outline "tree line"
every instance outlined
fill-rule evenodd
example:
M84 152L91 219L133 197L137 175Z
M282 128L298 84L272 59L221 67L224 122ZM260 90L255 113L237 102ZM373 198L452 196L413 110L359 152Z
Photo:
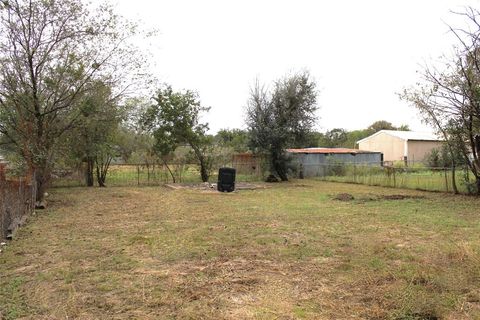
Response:
M142 34L138 25L117 15L109 5L93 7L80 1L0 0L0 142L2 151L20 170L35 177L38 189L37 200L41 201L55 169L61 167L83 167L87 186L106 186L107 173L112 161L163 163L175 181L175 168L170 165L179 158L198 164L201 180L207 181L215 165L224 162L232 152L251 152L264 155L267 160L269 173L288 181L288 163L287 148L318 147L355 147L356 142L380 130L409 130L407 125L396 126L384 120L374 122L367 128L353 131L337 128L322 132L316 131L318 109L316 83L308 71L293 72L268 84L254 83L246 103L245 121L246 129L224 129L213 135L208 133L208 123L200 121L209 108L201 103L198 93L193 90L176 90L167 84L160 84L144 69L150 61L134 44L133 38ZM453 162L452 170L463 161L476 179L471 189L480 193L480 75L478 41L480 33L477 10L470 8L463 14L472 26L464 30L451 29L460 43L453 58L442 69L426 67L423 73L423 83L407 90L400 96L418 109L423 120L435 128L444 138Z

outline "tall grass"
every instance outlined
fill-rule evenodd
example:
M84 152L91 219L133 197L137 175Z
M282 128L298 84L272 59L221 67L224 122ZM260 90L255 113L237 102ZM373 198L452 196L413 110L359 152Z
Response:
M150 186L161 185L174 182L168 170L163 166L157 166L155 167L143 165L112 165L108 172L106 182L106 186ZM170 169L175 172L176 180L177 183L201 183L199 168L195 165L186 165L178 166L172 165ZM57 187L70 187L85 186L85 179L81 171L76 171L62 177L56 178L52 181L52 186ZM253 174L236 174L236 181L243 182L248 182L257 181L261 178ZM218 170L213 170L209 180L211 182L216 182L218 178Z
M431 168L419 166L411 167L389 167L344 165L340 171L336 164L334 168L327 168L323 171L326 175L316 178L321 180L328 181L363 184L367 185L430 191L453 192L452 183L452 173L450 168ZM465 176L463 171L459 170L456 173L456 184L459 191L463 193L468 193L468 182L465 181Z

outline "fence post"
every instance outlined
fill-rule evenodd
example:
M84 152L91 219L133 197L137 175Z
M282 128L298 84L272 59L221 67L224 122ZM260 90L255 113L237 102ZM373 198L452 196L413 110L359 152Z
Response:
M31 210L32 212L35 208L36 199L37 193L37 184L36 175L36 171L33 171L32 178L32 182L31 189L32 187L31 204Z
M358 182L357 181L356 176L356 165L354 162L354 171L353 169L354 173L354 183Z
M147 166L147 185L150 185L150 171L148 163Z
M392 167L393 173L393 180L394 184L393 187L396 188L396 168L394 167Z
M140 175L140 169L138 164L137 166L137 185L140 186L140 177L139 179Z
M448 182L447 173L447 168L444 168L445 184L446 188L446 192L449 192Z

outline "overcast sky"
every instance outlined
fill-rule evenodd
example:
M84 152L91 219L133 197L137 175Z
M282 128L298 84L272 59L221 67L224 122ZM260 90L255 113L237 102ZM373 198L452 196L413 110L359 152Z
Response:
M418 119L416 110L398 98L396 94L419 80L417 72L425 62L437 60L442 53L450 53L455 40L448 31L447 23L457 25L462 22L449 11L460 11L467 5L479 7L479 0L401 0L394 1L378 0L346 1L284 0L245 0L239 1L215 0L112 0L118 12L128 18L139 20L147 27L155 28L159 33L152 50L155 62L151 69L161 81L169 83L176 89L189 89L198 91L203 104L212 108L205 119L209 122L212 134L222 128L244 128L244 110L251 86L257 78L267 84L289 72L306 69L310 71L319 88L319 119L317 129L323 131L338 127L350 130L365 128L376 120L387 120L395 125L408 124L414 130L429 131Z

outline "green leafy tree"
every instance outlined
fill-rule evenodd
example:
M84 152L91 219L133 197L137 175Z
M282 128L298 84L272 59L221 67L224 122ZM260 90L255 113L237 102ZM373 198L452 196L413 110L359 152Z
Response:
M158 160L157 156L153 150L154 140L151 134L144 129L142 122L142 118L146 111L151 106L151 101L142 97L127 98L124 104L124 111L126 115L118 131L116 141L117 139L118 151L120 156L125 163L139 163L146 164L147 166L155 164Z
M135 70L142 65L140 55L126 41L135 31L133 26L114 14L109 7L103 6L95 11L89 10L81 1L73 0L52 1L34 0L0 0L0 131L24 158L28 171L35 172L38 190L37 201L42 200L55 159L60 137L73 128L80 114L84 95L95 86L88 86L92 81L101 80L118 86L117 90L120 95L127 86L122 82L126 74L133 75Z
M455 189L455 169L458 164L463 165L474 175L474 182L471 184L468 177L465 182L470 192L480 195L480 49L480 24L478 20L480 11L473 8L468 8L460 15L467 20L467 28L449 28L459 40L459 45L456 46L453 61L447 59L442 69L438 67L433 68L426 66L422 73L422 82L411 88L404 91L401 97L410 102L418 109L423 120L434 128L444 139L452 160L452 183ZM462 155L463 161L457 162L457 152Z
M362 139L368 137L370 134L369 130L365 129L361 130L355 130L348 132L347 133L347 139L344 145L345 147L352 148L356 148L357 146L357 142Z
M315 131L311 131L308 135L307 137L304 145L306 148L321 147L323 146L322 142L324 138L324 134L320 132Z
M211 166L211 160L208 154L212 141L211 137L207 136L208 124L204 123L200 123L200 114L210 109L202 106L197 93L188 90L184 92L174 92L170 85L158 90L154 98L155 104L151 105L143 115L142 122L145 128L152 132L155 139L154 150L162 157L166 157L172 154L180 145L187 145L191 147L194 157L199 165L200 169L201 178L203 182L207 182L210 174Z
M99 186L105 187L106 178L109 167L112 160L119 152L118 144L120 135L120 125L124 117L124 109L119 105L108 86L101 82L90 84L96 86L96 90L91 90L85 97L82 103L80 116L78 117L74 127L63 136L66 142L72 158L77 162L85 163L85 176L87 186L94 186L94 175Z
M330 130L325 133L321 142L320 143L321 146L328 147L340 147L344 145L348 138L346 129L336 128L331 130Z
M382 130L396 130L397 128L391 123L387 121L383 120L379 120L371 124L367 129L371 134L375 133Z
M214 138L219 145L223 147L227 147L232 149L236 152L244 152L248 151L248 133L246 130L236 129L220 129Z
M401 131L410 131L410 129L409 125L405 124L403 124L397 128L396 129L396 130Z
M273 90L269 92L257 82L251 91L250 98L247 104L246 121L249 132L251 149L255 152L265 154L268 159L271 173L275 173L284 181L288 180L287 172L289 160L286 153L286 149L292 147L302 147L307 144L316 120L315 113L317 109L316 100L317 96L316 85L307 72L301 72L283 78L275 82Z

